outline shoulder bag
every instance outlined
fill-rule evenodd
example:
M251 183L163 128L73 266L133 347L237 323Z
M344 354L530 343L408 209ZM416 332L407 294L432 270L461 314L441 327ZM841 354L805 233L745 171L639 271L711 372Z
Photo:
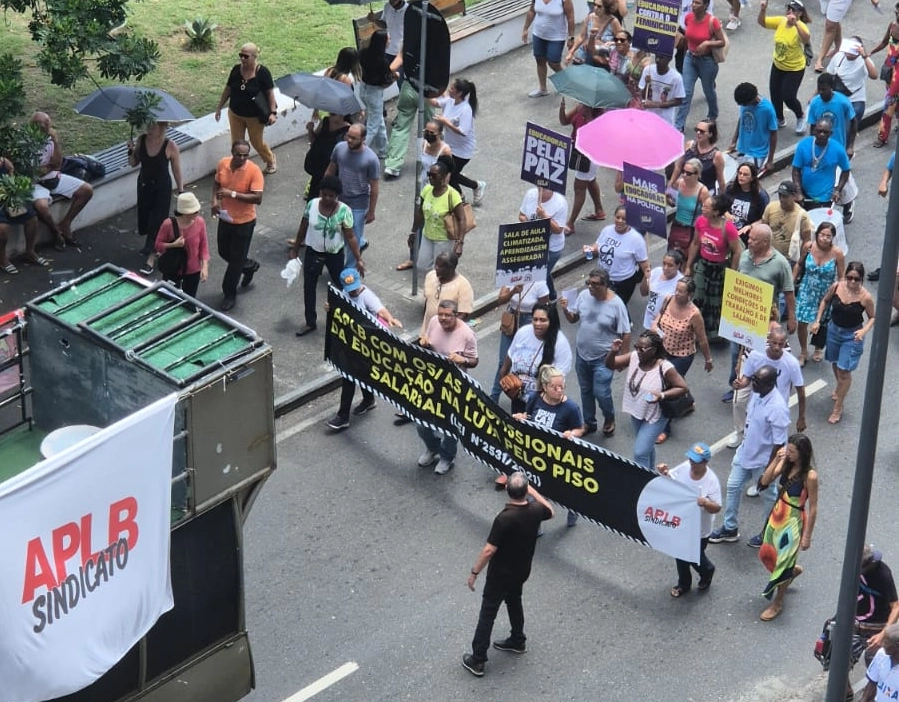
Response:
M260 88L253 96L252 99L258 113L257 117L260 123L267 126L271 113L271 108L268 97L265 91ZM256 77L261 66L257 66L253 77Z
M719 47L713 47L710 51L715 62L719 64L725 62L729 51L730 45L729 39L722 27L721 33L724 44ZM710 14L709 19L709 28L710 34L714 39L714 28L713 26L715 18L714 16Z
M667 418L680 418L693 411L695 401L689 390L682 396L671 398L660 399L659 404L662 415ZM660 363L659 370L662 383L663 392L671 388L666 379Z
M169 247L160 255L157 261L157 267L165 280L172 280L182 274L183 269L187 261L187 252L185 246L179 247ZM179 238L180 232L176 217L169 217L173 230L173 241Z

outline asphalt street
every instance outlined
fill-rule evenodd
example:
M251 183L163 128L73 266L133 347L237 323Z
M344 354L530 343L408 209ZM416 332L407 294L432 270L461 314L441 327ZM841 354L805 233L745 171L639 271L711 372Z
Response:
M337 393L308 398L297 410L279 419L279 467L255 504L245 530L247 613L258 684L250 702L317 700L632 700L736 702L821 699L824 678L811 650L823 622L835 609L868 361L867 353L854 379L841 424L828 426L833 378L827 364L807 364L808 423L821 477L819 519L811 549L800 557L806 571L788 596L783 615L769 624L758 620L767 573L744 541L761 527L763 516L759 500L744 500L740 543L708 547L718 570L712 590L674 600L667 594L675 579L674 560L583 522L569 530L558 516L540 541L525 599L529 653L519 657L493 650L484 679L475 679L459 665L472 637L480 598L464 586L470 568L504 499L492 489L493 472L460 453L455 469L443 478L414 465L422 447L412 427L393 427L393 410L384 402L340 435L331 435L323 424L336 411ZM489 183L460 267L486 306L492 295L496 225L514 220L527 185L518 180L524 122L557 126L558 97L527 99L535 83L533 60L525 48L465 71L478 87L481 109L477 121L479 151L465 172ZM285 287L279 275L302 210L304 138L278 149L279 173L268 179L251 252L264 266L231 313L274 346L276 395L304 397L332 373L323 360L323 331L296 340L303 310L301 289ZM393 269L404 256L412 209L414 163L411 151L401 179L382 184L376 222L368 226L367 283L411 332L419 327L423 303L411 294L411 278ZM728 407L718 400L726 385L727 349L716 346L713 374L694 366L687 378L699 410L676 424L673 437L659 449L659 460L678 462L690 441L724 444L732 428ZM874 136L870 128L859 136L853 168L862 190L849 232L850 258L878 266L887 203L874 192L890 150L869 148ZM736 122L733 86L749 79L766 94L773 36L754 24L755 7L748 7L718 80L722 142L727 142ZM889 396L883 406L868 538L886 549L886 562L899 563L893 526L899 449L890 429L899 419ZM53 268L84 271L108 260L135 270L142 264L133 210L81 234L85 247L54 255ZM18 306L48 289L48 275L27 266L19 276L0 278L0 310ZM490 311L477 318L481 363L473 377L489 385L496 366L498 312ZM861 34L870 46L882 36L888 20L858 1L844 22L844 32ZM199 289L203 301L217 306L222 269L213 245L210 281ZM571 254L594 240L601 224L580 222L565 251ZM623 420L616 435L602 445L630 457L633 437ZM589 270L586 263L571 262L559 289L577 286ZM711 464L724 482L733 451L722 447ZM896 387L896 349L890 347L885 388ZM192 184L207 211L212 185L209 178ZM689 126L705 115L705 103L698 85ZM612 210L611 173L601 173L605 210ZM817 49L824 18L813 7L812 37ZM653 240L649 261L660 264L664 242ZM869 105L881 99L883 86L869 83ZM642 300L636 294L630 308L634 320L642 319ZM796 141L791 128L781 130L779 149ZM809 97L815 77L809 70L800 94ZM507 620L502 610L494 634L505 637ZM772 192L786 171L764 181ZM618 405L624 385L618 376L613 391ZM578 399L577 382L571 375L568 393ZM572 341L575 329L563 322L563 330ZM717 14L726 20L725 4L718 1Z

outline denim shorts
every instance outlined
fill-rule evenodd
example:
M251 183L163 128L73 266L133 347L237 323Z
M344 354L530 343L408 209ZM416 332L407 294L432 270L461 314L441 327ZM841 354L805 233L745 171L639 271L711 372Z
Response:
M838 326L831 321L828 326L825 358L828 362L835 363L838 369L845 371L853 371L858 367L864 348L864 342L854 340L855 332L861 327L853 328L846 328Z
M565 44L565 40L553 41L543 39L533 34L532 39L532 49L534 57L538 59L543 58L552 63L561 63L562 54Z

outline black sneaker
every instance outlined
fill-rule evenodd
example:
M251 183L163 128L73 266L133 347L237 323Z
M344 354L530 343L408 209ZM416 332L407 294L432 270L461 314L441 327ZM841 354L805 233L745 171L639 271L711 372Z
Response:
M879 281L881 270L880 268L877 268L866 275L868 281L874 282Z
M363 415L368 412L372 410L376 407L376 402L373 397L370 401L363 400L353 409L352 413L358 416Z
M739 540L739 533L737 529L729 530L722 527L715 530L709 535L708 539L709 543L717 544L723 542L732 543Z
M334 417L327 422L328 427L333 430L342 430L348 428L350 425L348 418L344 417L337 413Z
M462 660L462 666L472 674L478 677L482 677L484 674L484 662L476 661L471 654L464 654Z
M518 654L524 654L527 650L526 643L517 644L511 637L498 641L494 641L493 646L497 650L515 653Z
M250 285L253 279L255 272L259 271L260 265L258 261L254 261L251 265L243 270L242 279L240 285L245 288Z

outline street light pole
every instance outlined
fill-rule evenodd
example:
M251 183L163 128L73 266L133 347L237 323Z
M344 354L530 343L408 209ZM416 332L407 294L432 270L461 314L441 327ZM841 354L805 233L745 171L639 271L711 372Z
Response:
M893 294L896 289L896 272L899 255L899 187L890 187L882 253L880 281L877 294L870 356L856 458L856 465L841 578L826 697L826 702L842 702L845 698L849 673L850 650L855 619L861 556L865 541L883 392Z

